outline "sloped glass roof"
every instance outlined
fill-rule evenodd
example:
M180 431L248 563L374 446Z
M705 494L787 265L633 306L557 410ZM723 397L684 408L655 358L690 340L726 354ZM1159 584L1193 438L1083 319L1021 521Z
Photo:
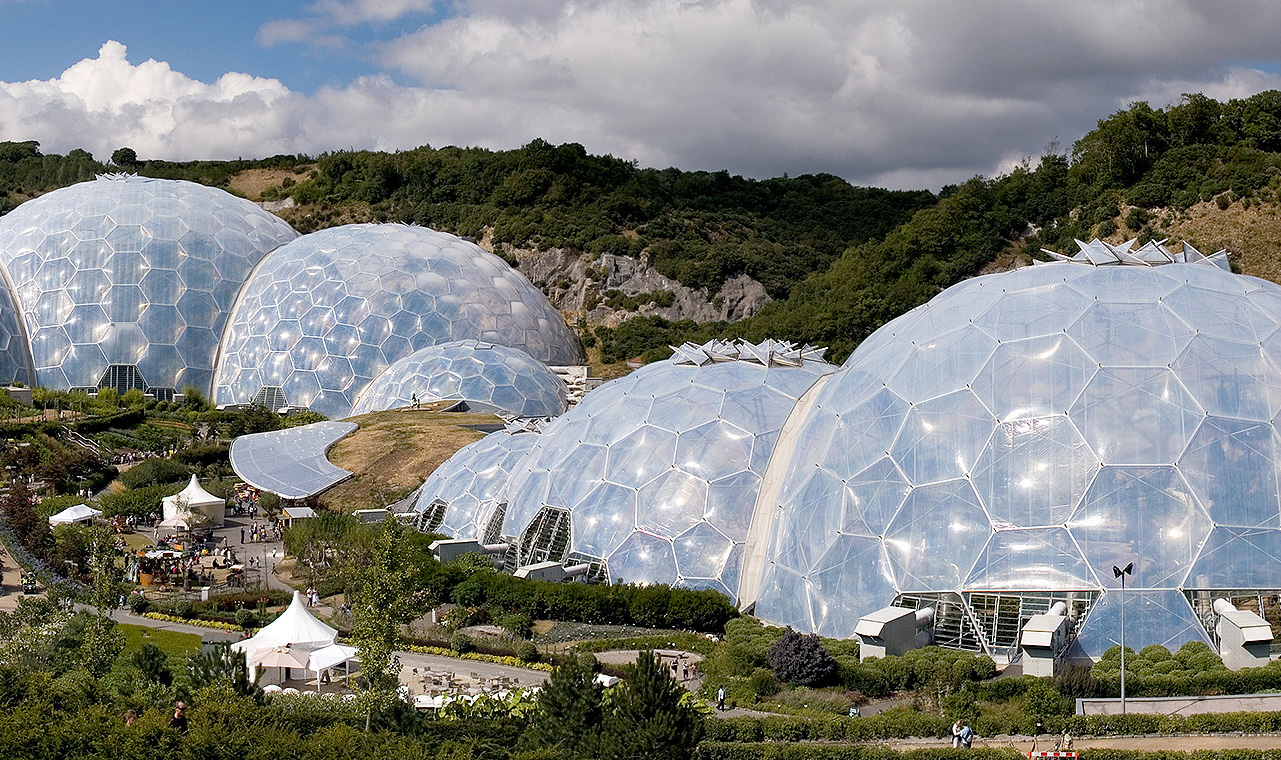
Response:
M238 476L254 487L277 494L286 499L304 499L315 495L350 477L352 473L337 467L328 461L326 454L329 448L359 428L354 422L323 421L288 429L240 436L233 441L230 450L231 465Z

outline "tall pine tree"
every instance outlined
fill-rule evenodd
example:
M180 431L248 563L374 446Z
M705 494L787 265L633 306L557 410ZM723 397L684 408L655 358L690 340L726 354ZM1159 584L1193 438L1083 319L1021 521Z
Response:
M614 696L612 708L605 717L600 746L600 756L606 760L687 760L692 754L703 733L703 718L691 707L680 702L684 691L671 677L667 669L659 664L651 651L639 653L633 676L621 684Z
M540 692L527 737L533 746L556 749L576 758L597 758L603 716L602 707L602 687L596 680L588 658L571 657L554 670L549 681Z

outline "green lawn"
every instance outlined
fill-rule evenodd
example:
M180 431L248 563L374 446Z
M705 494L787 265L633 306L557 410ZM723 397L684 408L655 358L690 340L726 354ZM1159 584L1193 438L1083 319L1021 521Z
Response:
M128 624L119 624L118 629L126 636L126 646L123 655L128 656L140 649L143 643L152 643L164 651L172 659L180 659L200 651L201 636L194 634L170 631Z

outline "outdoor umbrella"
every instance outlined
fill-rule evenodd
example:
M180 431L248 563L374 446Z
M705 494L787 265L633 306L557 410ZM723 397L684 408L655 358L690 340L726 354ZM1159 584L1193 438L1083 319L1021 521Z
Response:
M275 667L307 669L308 665L309 653L304 651L296 651L286 647L274 647L256 651L248 658L249 664L257 665L261 667Z

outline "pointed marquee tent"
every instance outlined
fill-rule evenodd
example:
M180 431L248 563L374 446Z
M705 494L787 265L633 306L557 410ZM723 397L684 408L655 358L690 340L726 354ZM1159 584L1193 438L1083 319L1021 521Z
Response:
M300 664L287 667L300 667L319 672L355 658L355 649L336 644L337 630L318 619L308 610L301 593L295 591L290 605L276 620L259 630L255 636L232 645L233 649L244 652L249 665L259 667L286 667L275 663L283 663L283 652L288 651Z
M161 525L174 520L170 525L177 526L177 520L182 520L187 528L203 523L220 526L225 522L225 499L212 495L200 486L194 473L187 486L179 493L162 499L164 521Z

